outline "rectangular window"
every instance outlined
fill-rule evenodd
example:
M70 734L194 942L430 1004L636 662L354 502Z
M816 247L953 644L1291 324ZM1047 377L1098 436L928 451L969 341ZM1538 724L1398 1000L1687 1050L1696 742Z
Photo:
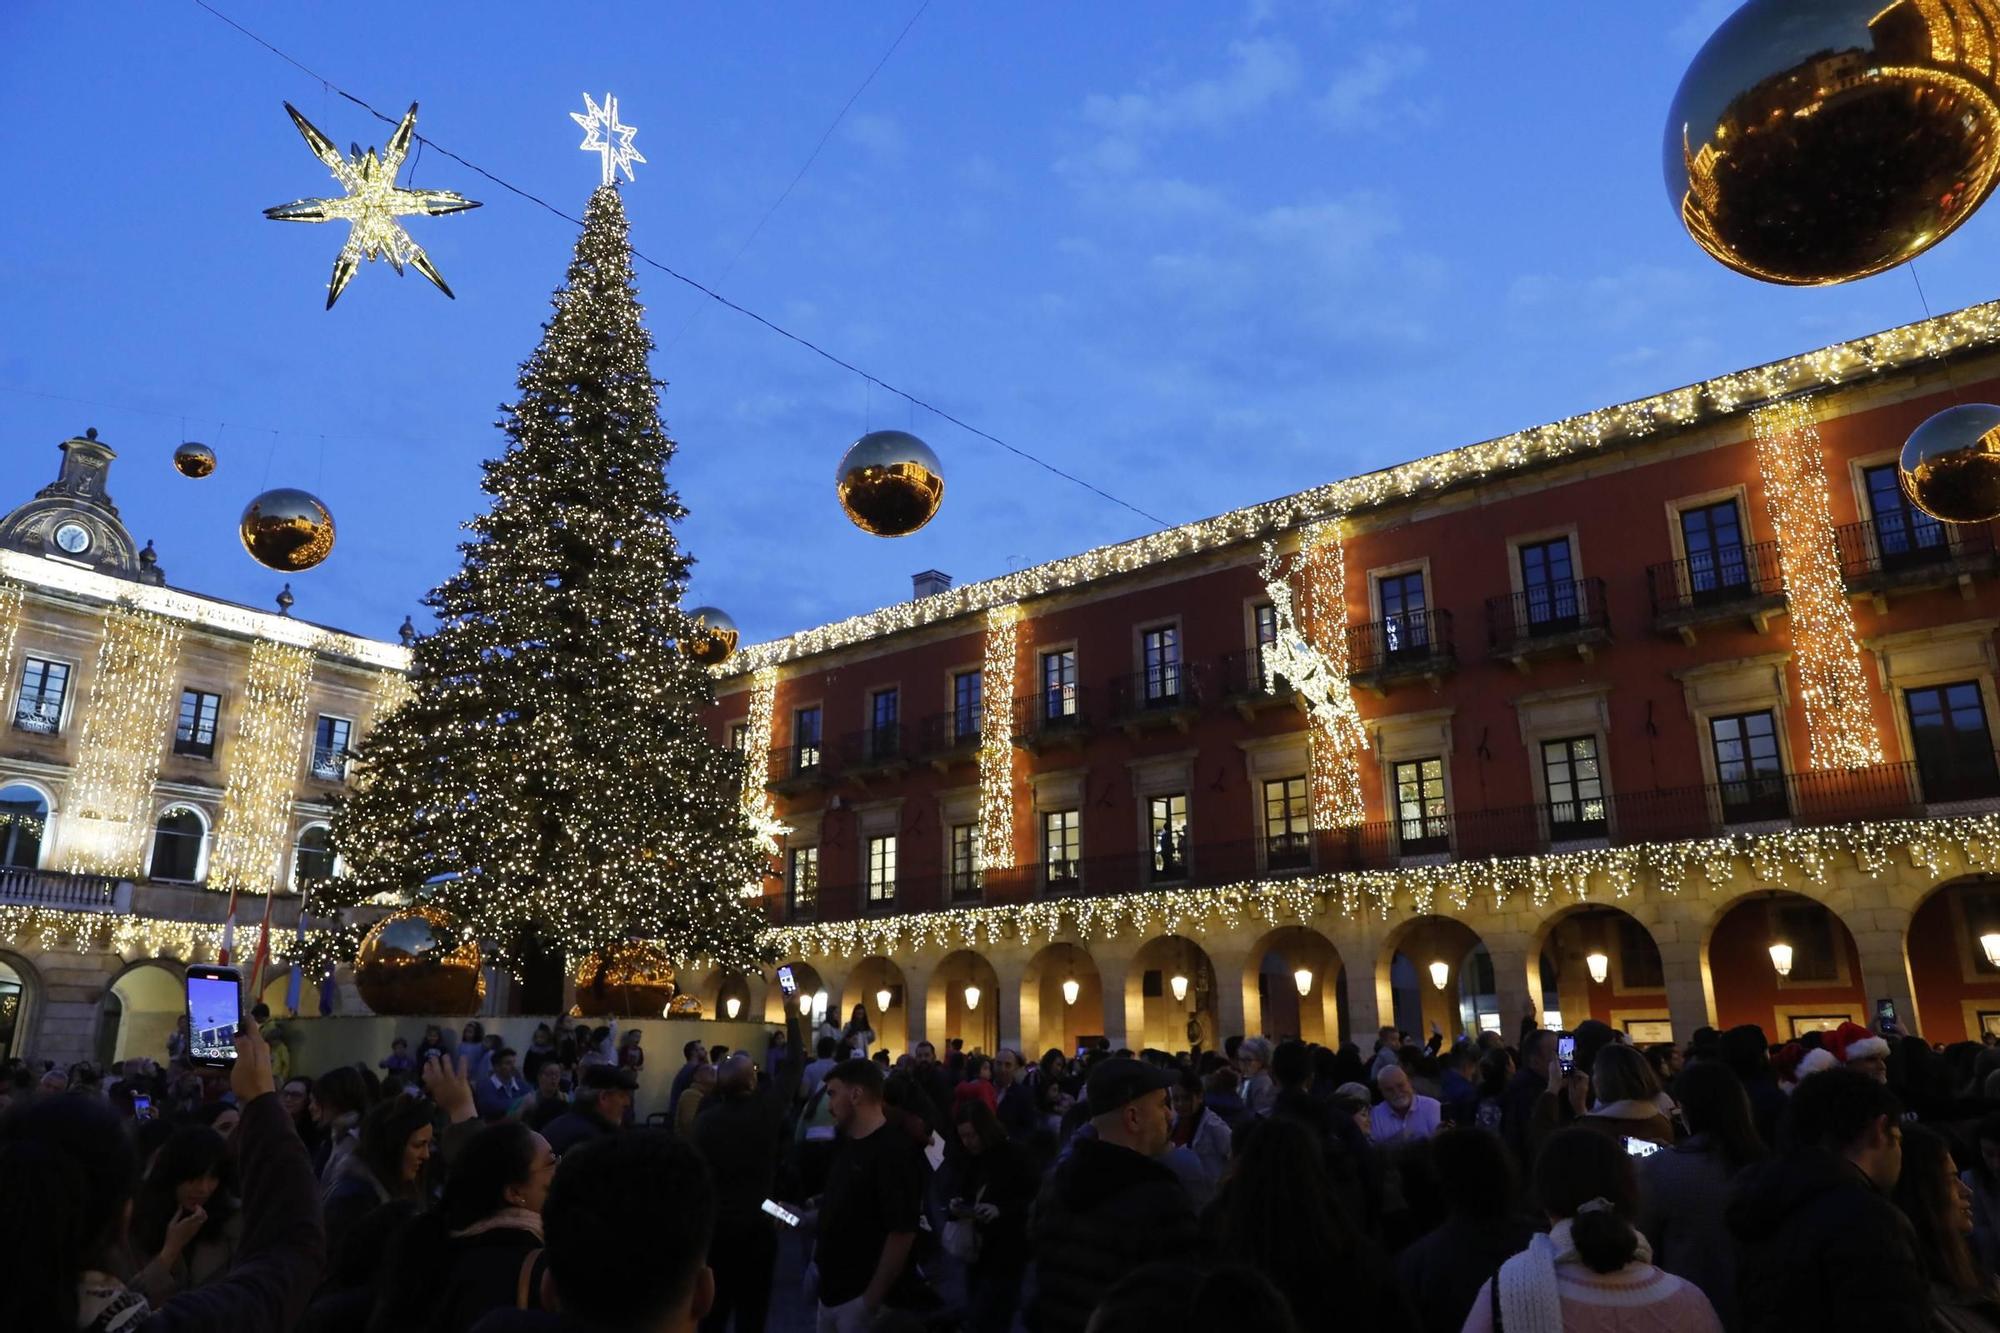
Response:
M1442 761L1438 756L1394 763L1392 770L1397 806L1397 832L1400 851L1404 855L1418 855L1447 850L1449 846L1449 821Z
M1969 681L1905 690L1906 706L1925 801L1940 802L1976 799L1997 793L1995 757L1980 686Z
M1157 881L1186 879L1188 871L1187 797L1183 794L1154 795L1148 799L1150 845L1152 856L1152 878Z
M1143 677L1143 700L1147 707L1170 706L1180 703L1182 689L1180 645L1178 627L1167 625L1143 631L1141 638Z
M899 754L899 691L894 687L873 691L869 697L869 727L866 739L867 758L872 761L891 758Z
M821 709L817 706L795 709L793 716L792 768L794 773L806 773L817 769L821 763Z
M977 898L981 891L981 878L979 870L979 830L977 824L953 825L950 830L950 891L955 900Z
M209 759L214 757L216 731L220 701L218 695L192 689L184 689L181 696L173 749L175 754Z
M1042 718L1046 722L1059 722L1075 718L1078 712L1077 669L1076 653L1073 648L1041 653Z
M1711 744L1725 823L1786 818L1788 808L1774 716L1769 710L1710 718Z
M974 742L979 739L982 723L983 680L981 671L957 672L953 677L953 737L955 742Z
M789 848L787 871L787 887L792 917L810 918L816 910L819 870L819 849L816 845Z
M60 728L70 669L69 664L32 657L25 658L16 710L15 725L19 729L40 734L54 735Z
M894 834L869 837L867 841L867 869L866 876L867 900L870 905L892 904L896 893L897 861L897 838Z
M1423 574L1419 569L1377 578L1377 586L1382 622L1382 650L1390 656L1423 656L1429 648L1429 622L1427 617Z
M1941 522L1911 505L1901 485L1896 464L1884 464L1862 470L1868 497L1871 527L1876 550L1885 570L1923 564L1947 558L1950 552L1949 535Z
M730 732L729 746L733 751L742 752L746 747L748 735L748 723L737 723L732 725Z
M1545 541L1520 545L1517 552L1522 582L1526 624L1531 635L1561 633L1576 627L1580 617L1570 544L1566 536Z
M1275 677L1269 665L1269 650L1277 643L1278 631L1275 608L1271 603L1260 603L1253 608L1253 622L1255 638L1255 687L1265 693L1276 693Z
M1596 738L1576 737L1542 742L1542 754L1551 841L1560 841L1602 836L1606 830L1606 815Z
M1307 778L1300 776L1266 780L1263 785L1267 869L1275 870L1300 869L1310 867L1311 855Z
M1048 886L1053 889L1074 888L1080 880L1080 812L1076 810L1046 811L1043 818L1045 876Z
M1706 598L1719 600L1741 595L1749 584L1749 572L1744 550L1741 520L1736 502L1732 499L1681 511L1679 516L1687 566L1688 589L1697 600Z
M328 781L341 781L345 778L352 724L350 720L328 715L320 715L317 721L312 759L312 777Z

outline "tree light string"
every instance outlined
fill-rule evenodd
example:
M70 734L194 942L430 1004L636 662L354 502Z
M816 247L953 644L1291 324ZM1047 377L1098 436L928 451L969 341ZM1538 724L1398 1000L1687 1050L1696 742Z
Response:
M783 850L783 838L792 829L780 819L767 787L768 757L771 751L778 671L775 667L758 671L753 678L746 723L746 734L741 756L743 762L742 805L745 816L767 855L776 856ZM741 896L759 899L764 893L764 876L746 881Z
M141 874L150 821L151 798L172 720L181 625L164 617L116 605L104 612L102 633L69 785L69 811L63 822L61 868L70 873L135 877Z
M1014 864L1014 779L1015 749L1012 736L1017 688L1019 605L1009 603L987 609L980 687L981 703L978 761L979 787L977 865L978 870L1011 868Z
M1353 515L1606 449L1610 446L1733 415L1746 407L2000 342L2000 301L1982 304L1760 366L1328 484L1223 514L880 609L739 650L729 669L735 673L805 658L891 634L979 612L998 603L1037 598L1195 554L1266 538L1332 514Z
M1761 406L1750 413L1766 505L1777 540L1791 636L1814 768L1856 768L1883 763L1884 757L1851 605L1847 597L1831 510L1824 459L1809 396Z
M283 882L281 861L288 842L295 794L303 759L314 661L312 652L282 644L254 643L237 715L237 727L206 886L220 892L271 893Z

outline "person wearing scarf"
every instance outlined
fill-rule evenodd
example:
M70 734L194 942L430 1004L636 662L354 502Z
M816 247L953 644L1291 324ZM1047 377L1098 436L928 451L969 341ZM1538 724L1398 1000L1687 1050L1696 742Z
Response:
M1722 1326L1706 1296L1691 1284L1652 1265L1649 1245L1630 1221L1636 1212L1637 1186L1631 1158L1618 1141L1587 1128L1575 1127L1552 1134L1536 1158L1535 1189L1552 1223L1549 1233L1535 1236L1523 1252L1504 1262L1479 1292L1466 1319L1463 1333L1644 1333L1671 1328L1680 1333L1720 1333Z

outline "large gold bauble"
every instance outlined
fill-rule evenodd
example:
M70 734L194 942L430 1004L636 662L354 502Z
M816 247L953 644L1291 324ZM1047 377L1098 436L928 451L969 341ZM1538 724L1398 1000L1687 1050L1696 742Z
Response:
M633 940L615 944L586 958L576 974L577 1001L589 1015L612 1014L623 1017L660 1017L677 992L675 967L663 947L648 941Z
M283 572L297 572L312 568L326 559L335 545L335 525L329 511L315 496L295 488L277 488L258 495L244 508L238 533L246 550L259 564Z
M2000 167L2000 0L1749 0L1718 28L1692 62L1674 99L1665 135L1664 164L1669 195L1691 237L1719 262L1748 276L1783 285L1825 285L1872 275L1910 260L1951 233L1986 200Z
M695 631L682 646L685 653L705 666L720 666L734 654L740 639L740 632L731 618L716 607L700 606L686 613L695 623Z
M897 537L916 532L938 513L945 487L938 456L921 440L903 431L887 430L868 433L853 443L842 457L836 471L837 494L843 510L855 525L874 536Z
M1981 523L2000 518L2000 405L1970 404L1948 408L1930 417L1911 434L1899 456L1899 475L1905 493L1920 510L1949 523Z
M206 478L215 471L217 464L216 455L211 447L203 443L188 441L178 446L173 455L173 465L181 475L194 479Z
M362 999L373 1013L384 1015L461 1015L477 1013L486 989L477 942L463 937L444 911L419 904L397 912L379 921L364 937L354 962L354 980Z

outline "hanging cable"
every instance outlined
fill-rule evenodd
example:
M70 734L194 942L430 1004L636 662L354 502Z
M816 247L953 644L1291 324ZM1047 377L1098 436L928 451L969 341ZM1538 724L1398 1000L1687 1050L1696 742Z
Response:
M1173 526L1166 520L973 424L895 385L727 297L707 285L633 248L632 257L831 363L957 427L1137 515L1160 528ZM395 126L400 118L388 114L314 70L203 0L193 0L194 4L340 96L385 123ZM583 221L537 195L510 182L419 133L415 139L496 186L580 229Z

